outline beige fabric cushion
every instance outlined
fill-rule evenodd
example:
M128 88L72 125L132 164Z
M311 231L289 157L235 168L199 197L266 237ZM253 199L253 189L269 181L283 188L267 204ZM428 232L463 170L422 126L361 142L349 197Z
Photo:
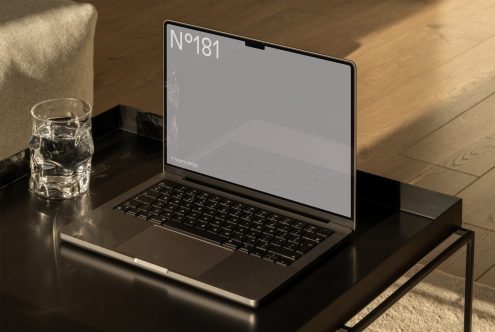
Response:
M93 6L66 0L9 0L0 2L0 160L26 148L31 132L30 108L36 103L43 100L60 97L76 97L93 103L93 58L94 36L97 14Z

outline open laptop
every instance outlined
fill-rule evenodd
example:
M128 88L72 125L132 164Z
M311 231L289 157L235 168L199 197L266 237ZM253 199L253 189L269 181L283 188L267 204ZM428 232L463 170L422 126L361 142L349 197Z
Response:
M355 228L355 68L352 62L172 21L164 21L164 149L163 172L92 211L90 220L75 221L60 230L60 239L81 247L159 274L246 305L255 307L320 257L343 242Z

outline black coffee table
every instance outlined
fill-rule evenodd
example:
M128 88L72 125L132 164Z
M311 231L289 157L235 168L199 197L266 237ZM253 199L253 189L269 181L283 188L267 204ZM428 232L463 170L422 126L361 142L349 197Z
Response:
M258 309L250 309L160 277L59 242L57 234L60 227L155 174L161 171L162 154L161 139L161 119L154 115L119 106L96 117L93 122L96 151L93 160L93 169L90 194L73 201L45 202L27 191L28 155L24 152L0 162L0 223L0 331L52 330L71 331L101 330L118 331L152 331L156 330L179 331L229 331L348 330L357 331L362 330L446 259L463 246L467 244L465 306L465 330L470 331L472 300L474 233L461 228L461 200L456 198L358 171L357 206L358 228L349 244L317 263ZM345 323L446 238L455 233L460 237L354 327L345 327Z

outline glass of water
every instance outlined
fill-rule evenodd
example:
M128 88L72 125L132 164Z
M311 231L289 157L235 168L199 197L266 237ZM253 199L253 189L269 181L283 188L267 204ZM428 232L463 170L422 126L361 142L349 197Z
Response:
M91 159L94 149L91 133L91 107L88 103L78 99L70 98L61 98L44 101L34 105L31 111L33 122L32 136L29 142L31 175L29 183L30 190L42 197L48 199L69 199L77 197L88 191L91 166Z

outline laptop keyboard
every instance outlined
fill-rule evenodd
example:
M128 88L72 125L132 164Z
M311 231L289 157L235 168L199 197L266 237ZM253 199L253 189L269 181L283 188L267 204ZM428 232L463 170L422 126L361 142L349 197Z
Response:
M226 198L186 186L167 181L161 181L114 208L114 210L143 219L169 229L212 243L245 253L264 260L285 266L289 265L311 250L333 233L333 231Z

